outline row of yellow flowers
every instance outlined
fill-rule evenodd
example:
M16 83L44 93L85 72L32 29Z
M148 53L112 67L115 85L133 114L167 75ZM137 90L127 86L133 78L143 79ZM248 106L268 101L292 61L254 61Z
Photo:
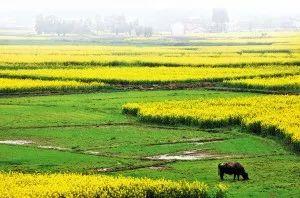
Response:
M300 72L300 68L297 66L288 66L290 67L278 66L250 67L244 68L218 68L196 67L162 67L101 67L74 69L38 69L4 70L0 71L0 75L24 77L34 77L38 78L78 80L91 80L111 82L111 81L120 82L126 81L127 82L157 82L180 81L190 81L219 80L233 78L264 76L276 75L295 74Z
M293 96L283 95L279 96L271 95L266 96L255 96L232 98L204 99L179 101L158 102L141 104L134 103L124 105L122 110L126 113L136 114L144 121L156 122L168 124L183 124L196 125L206 127L216 127L234 124L241 124L256 133L263 133L278 136L285 139L288 143L292 143L296 150L300 150L300 96Z
M216 53L200 54L191 55L187 53L175 53L170 50L169 54L160 55L146 54L142 54L132 53L132 55L124 52L119 55L86 55L82 54L78 55L74 54L52 54L48 55L40 54L0 54L1 60L1 66L7 65L12 67L18 64L24 64L28 63L28 67L32 66L36 66L45 65L49 63L55 63L59 64L67 62L76 64L95 62L99 65L118 61L125 65L132 64L139 62L143 62L149 64L168 65L172 64L180 66L181 65L185 65L196 66L201 65L205 66L222 65L228 65L232 64L236 65L243 64L249 65L256 64L263 64L261 63L270 64L281 63L283 64L288 63L299 62L300 55L295 55L293 56L284 54L280 56L276 54L271 54L261 55L245 53L241 55L237 53L233 54L222 54L222 52Z
M96 89L100 88L104 86L104 83L100 83L96 82L88 83L73 81L45 80L22 79L1 78L0 79L0 92L4 93L11 92L26 91L57 90L81 89Z
M113 198L126 198L130 197L135 198L157 197L166 198L202 198L214 196L223 197L227 188L223 185L218 185L216 189L213 190L208 188L206 184L199 182L188 182L182 181L176 182L168 180L154 180L145 178L141 179L135 178L118 177L87 175L71 174L30 174L8 173L0 173L0 198L7 198L48 197L90 197Z
M235 86L245 88L257 88L264 89L283 90L291 90L300 91L300 75L296 75L294 76L277 77L267 78L262 78L242 79L228 80L224 81L226 85L233 86Z
M299 62L300 54L299 48L300 38L298 34L287 34L277 35L273 34L273 37L261 38L258 35L246 37L241 35L221 35L214 37L206 36L205 40L203 36L186 41L195 46L162 46L158 47L148 46L141 47L131 46L78 46L62 45L58 46L28 45L7 45L0 46L0 67L7 63L11 63L10 66L14 66L19 63L26 63L35 66L34 62L40 64L51 62L53 63L72 62L82 63L85 62L97 62L100 64L117 61L125 63L142 62L163 64L202 65L235 64L246 64L251 65L257 63L272 63ZM10 37L9 39L23 39L20 37ZM138 39L131 39L132 42ZM154 42L161 42L159 39ZM247 53L251 51L256 53ZM0 36L0 40L4 38Z

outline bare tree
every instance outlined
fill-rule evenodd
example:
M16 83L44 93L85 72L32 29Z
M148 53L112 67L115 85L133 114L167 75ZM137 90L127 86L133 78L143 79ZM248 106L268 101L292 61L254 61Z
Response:
M95 29L97 34L98 34L102 31L104 30L104 24L103 20L101 16L97 15L95 18Z

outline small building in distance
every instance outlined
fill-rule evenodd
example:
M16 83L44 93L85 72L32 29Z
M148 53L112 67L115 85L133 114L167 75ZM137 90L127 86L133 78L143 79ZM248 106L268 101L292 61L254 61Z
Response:
M171 32L173 36L184 36L185 34L185 27L183 23L178 22L176 23L175 23L171 25Z
M207 19L199 17L189 17L191 18L187 18L183 21L185 28L185 32L186 34L193 33L203 33L208 32L209 26L209 21Z

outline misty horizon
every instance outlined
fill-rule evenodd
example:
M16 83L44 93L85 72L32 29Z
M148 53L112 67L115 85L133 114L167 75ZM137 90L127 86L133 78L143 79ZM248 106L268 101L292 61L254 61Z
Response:
M33 28L35 24L35 20L38 15L53 15L63 19L70 20L92 19L96 16L106 17L109 16L124 16L130 20L138 20L144 24L148 24L155 27L164 23L166 27L173 23L180 22L185 19L192 18L200 18L207 21L211 19L213 8L223 8L227 10L231 22L250 20L257 20L255 21L270 19L276 20L280 19L284 20L291 19L299 23L300 19L300 10L299 12L300 3L294 0L261 1L257 0L248 0L244 1L232 0L212 0L208 2L193 0L179 0L175 1L167 0L162 1L154 0L130 0L126 1L118 0L103 1L89 0L81 1L83 0L72 1L66 0L62 1L56 0L47 0L43 1L31 0L26 1L14 0L1 2L0 7L0 27L22 27Z

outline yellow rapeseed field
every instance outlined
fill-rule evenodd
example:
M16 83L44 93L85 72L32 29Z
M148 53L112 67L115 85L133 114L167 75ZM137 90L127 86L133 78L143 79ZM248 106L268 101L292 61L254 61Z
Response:
M137 114L143 121L151 121L163 123L179 123L204 126L212 126L216 127L231 124L241 124L247 127L256 133L265 133L274 135L283 136L287 140L300 149L300 96L277 95L270 95L266 96L254 96L234 98L206 99L179 101L160 102L140 104L127 104L123 106L123 111L129 113Z
M300 36L296 33L269 33L267 37L262 37L259 34L255 35L251 34L245 35L240 34L208 35L195 36L188 41L191 46L163 46L151 46L151 42L143 47L129 46L100 46L82 45L78 46L72 45L0 45L0 66L8 65L13 67L24 64L29 67L32 66L38 66L45 63L56 63L58 64L67 62L80 64L92 62L99 64L108 64L115 61L125 64L131 64L141 62L150 64L169 65L167 64L184 65L218 65L245 64L249 65L265 63L267 64L278 63L284 64L287 63L299 62L300 58ZM129 42L140 41L144 39L131 38ZM17 39L15 38L4 38L0 35L0 39ZM159 40L153 41L159 42Z
M258 88L273 89L278 90L276 89L296 90L300 90L300 75L296 75L294 76L277 77L267 78L263 78L243 79L231 80L223 81L228 85L241 87L252 88Z
M0 92L7 92L22 91L27 90L25 91L34 90L55 90L76 89L90 89L94 88L101 87L105 84L103 83L95 83L97 82L91 83L86 83L74 81L65 81L51 80L53 81L45 80L21 79L1 78L0 79Z
M41 53L33 54L0 54L2 66L6 64L13 66L16 64L25 64L29 66L34 66L45 63L57 63L72 62L81 64L87 62L97 62L99 65L117 61L126 64L131 64L139 62L143 62L149 64L153 63L163 65L173 64L178 65L189 65L193 66L202 65L206 66L217 65L244 64L251 65L261 63L270 64L281 63L283 64L296 62L300 60L300 55L296 55L292 56L287 54L266 54L262 55L256 54L244 54L220 52L212 53L207 52L196 54L197 53L192 54L189 52L177 52L171 49L168 53L158 54L157 53L151 54L151 52L145 54L142 52L128 52L124 49L125 52L111 52L111 54L77 54L66 52L66 54L62 54L55 52L48 54L39 54Z
M175 182L167 180L138 179L121 177L116 178L107 176L88 176L73 174L54 174L44 175L38 174L0 173L0 198L6 198L49 197L57 198L62 197L90 197L113 198L126 198L130 197L135 198L157 197L168 198L180 198L204 198L211 195L208 186L200 182ZM222 185L218 187L218 191L225 191L227 188Z
M13 76L34 77L43 77L61 79L83 80L110 81L143 82L152 82L185 81L191 81L218 80L242 77L249 77L271 75L295 74L300 72L300 67L296 66L291 66L287 67L281 66L267 66L263 67L232 68L218 68L196 67L99 67L79 69L40 69L28 70L24 69L20 70L4 70L0 71L0 74Z

